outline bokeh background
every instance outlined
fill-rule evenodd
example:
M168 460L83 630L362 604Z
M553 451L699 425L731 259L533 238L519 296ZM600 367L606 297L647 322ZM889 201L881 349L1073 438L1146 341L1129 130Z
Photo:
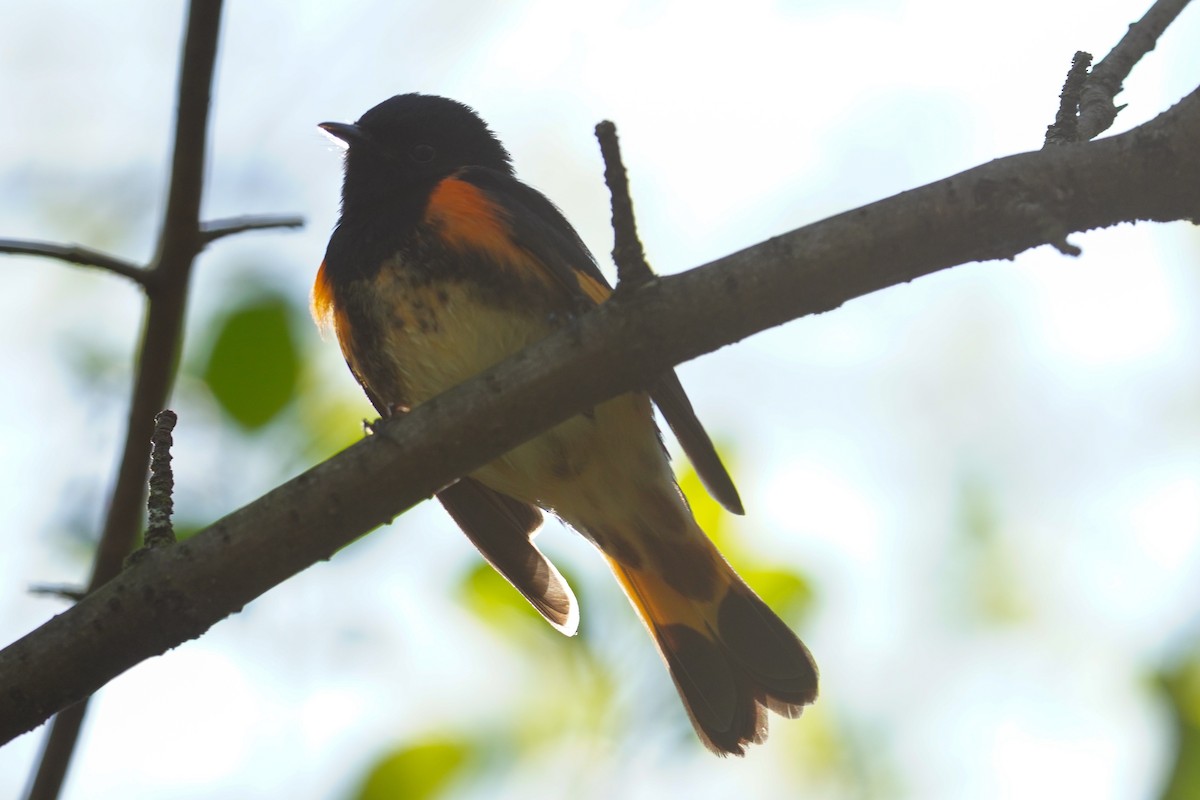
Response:
M441 797L1182 798L1200 794L1200 237L1192 225L1128 225L1071 237L1085 252L1074 260L1044 247L1009 262L968 265L871 295L681 366L682 379L737 476L749 514L731 519L692 492L699 514L736 564L809 643L823 670L822 699L799 722L773 721L771 741L742 760L715 760L695 742L665 670L601 562L579 538L550 523L539 541L572 579L584 607L581 635L569 641L547 628L482 563L436 504L426 504L276 589L201 638L123 674L95 700L65 798L332 798ZM1103 56L1149 1L975 4L938 0L843 0L839 2L301 2L229 0L220 53L204 214L297 212L309 221L303 232L251 234L219 242L200 258L177 391L177 524L199 529L358 438L369 411L331 342L322 342L306 314L306 295L336 216L341 156L315 123L352 118L401 91L443 93L476 106L511 149L520 175L558 202L609 271L608 201L591 127L604 117L618 122L645 245L658 272L680 272L778 233L1009 154L1038 148L1075 49ZM183 2L0 3L0 236L82 243L140 260L150 257L163 201ZM12 641L64 607L28 591L29 585L84 582L124 428L141 295L123 279L33 258L0 257L0 328L0 642ZM1200 9L1189 7L1127 80L1117 132L1151 118L1200 84ZM0 749L0 797L18 797L44 734L40 730Z

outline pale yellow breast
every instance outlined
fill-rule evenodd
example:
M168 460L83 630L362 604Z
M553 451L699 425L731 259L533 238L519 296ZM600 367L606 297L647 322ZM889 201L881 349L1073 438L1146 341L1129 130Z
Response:
M550 332L549 324L539 324L537 317L481 302L478 291L467 284L440 283L436 286L380 287L380 295L396 299L389 307L380 309L389 316L379 327L383 340L383 349L394 358L394 368L404 387L409 404L414 406L474 376Z
M553 428L472 474L475 478L498 491L552 510L585 532L602 521L624 527L662 528L661 519L645 517L666 501L685 514L657 435L649 399L643 394L628 394L610 400ZM390 366L403 385L407 403L413 407L470 378L551 332L551 323L538 312L502 308L485 301L478 288L468 284L417 285L401 276L382 277L379 282L398 281L402 286L379 285L378 297L392 298L390 306L375 306L384 317L376 320L383 351L393 362Z

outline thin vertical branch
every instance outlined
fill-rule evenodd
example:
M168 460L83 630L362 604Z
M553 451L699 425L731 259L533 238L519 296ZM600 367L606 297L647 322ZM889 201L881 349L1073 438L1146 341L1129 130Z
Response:
M135 541L144 504L146 468L156 412L165 407L174 380L183 327L192 264L203 243L199 220L211 93L222 6L221 0L193 0L189 7L178 89L174 148L167 204L156 257L149 271L155 277L149 286L148 308L143 329L124 449L87 590L95 590L116 575ZM78 739L87 704L87 699L62 711L52 722L28 800L53 800L58 797Z

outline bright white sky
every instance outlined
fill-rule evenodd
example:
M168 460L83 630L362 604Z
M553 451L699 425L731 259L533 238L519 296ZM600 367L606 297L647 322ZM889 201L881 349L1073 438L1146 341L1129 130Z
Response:
M748 516L747 547L802 568L819 583L820 607L803 634L822 666L826 711L862 734L860 759L879 762L884 795L929 798L1053 797L1128 798L1152 794L1171 745L1144 675L1197 636L1200 547L1198 240L1193 227L1141 225L1071 237L1085 255L1071 260L1045 247L1009 263L971 265L870 296L684 365L681 375L709 428L732 446ZM341 160L315 123L353 119L380 100L404 90L446 94L475 106L510 147L520 175L556 200L599 256L610 250L607 199L591 127L604 117L618 122L644 242L659 272L679 272L781 232L1012 153L1038 148L1075 49L1103 56L1150 2L969 3L866 0L833 3L557 2L298 3L229 1L220 57L206 215L299 212L309 220L305 232L230 240L201 262L192 322L223 302L234 275L251 271L299 296L306 292L336 215ZM453 722L493 712L506 685L551 677L511 675L509 656L459 607L422 605L432 586L460 567L463 550L438 510L423 507L385 535L297 578L203 638L118 679L100 695L66 798L326 798L346 790L375 748L413 732L435 712ZM0 236L82 242L144 259L152 249L161 164L165 163L183 4L116 0L102 4L8 2L0 35ZM51 525L65 496L84 526L97 521L123 424L126 376L111 376L113 402L95 409L72 402L81 341L101 352L129 352L140 312L136 293L118 280L33 260L3 260L8 289L0 318L0 488L7 540L0 566L0 642L16 638L60 608L23 592L31 581L82 581L82 561L65 559ZM737 764L697 755L664 775L656 757L675 745L651 740L639 755L581 753L555 774L580 797L660 797L673 790L714 797L763 789L803 743L803 723L775 724L772 744ZM984 485L1020 607L1032 609L1018 626L980 629L958 616L945 597L975 579L958 527L963 484ZM1200 84L1200 11L1190 7L1128 81L1118 131L1151 118ZM269 452L231 463L218 443L190 440L185 416L177 452L193 496L228 510L262 492ZM601 602L621 603L587 549L552 530L544 538ZM0 797L19 793L42 733L0 749ZM672 690L657 674L615 698L629 705ZM640 665L650 646L614 624L603 630ZM518 775L486 796L527 796L537 779ZM329 380L349 380L329 344ZM816 796L843 797L845 786L816 783Z

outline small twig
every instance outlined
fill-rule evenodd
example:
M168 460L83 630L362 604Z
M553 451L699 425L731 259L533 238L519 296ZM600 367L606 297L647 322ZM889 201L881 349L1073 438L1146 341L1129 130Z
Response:
M7 239L0 239L0 253L5 253L40 256L58 259L66 262L105 270L133 280L145 287L150 281L150 273L140 266L92 249L76 245L64 245L42 242Z
M220 238L248 231L284 228L298 228L304 225L304 218L296 215L247 215L230 218L214 220L201 223L200 229L202 243L206 245Z
M599 142L605 166L605 180L611 193L612 219L614 234L614 248L612 254L618 273L618 288L632 288L653 278L654 274L646 260L643 247L638 237L626 172L621 157L615 124L606 120L596 125L595 134Z
M1131 24L1125 36L1094 68L1081 93L1076 141L1088 141L1109 128L1113 123L1117 114L1124 106L1116 107L1112 99L1122 90L1122 83L1134 66L1145 54L1154 49L1157 40L1187 4L1189 0L1158 0L1138 22Z
M1067 240L1068 229L1044 204L1027 200L1014 204L1014 210L1027 218L1035 227L1041 237L1061 254L1076 257L1082 255L1082 249Z
M1065 236L1052 240L1050 244L1063 255L1077 257L1082 255L1082 249L1068 241Z
M1060 96L1060 105L1054 123L1048 126L1043 147L1073 143L1077 140L1077 126L1080 95L1088 76L1088 71L1093 59L1092 55L1083 51L1076 51Z
M88 594L84 586L65 584L32 584L28 590L30 594L55 597L77 602Z
M177 421L177 414L167 408L156 415L154 431L151 440L150 472L148 502L148 527L145 537L145 547L151 548L175 542L175 537L171 521L174 483L171 465L172 456L170 449L173 443L172 433Z

